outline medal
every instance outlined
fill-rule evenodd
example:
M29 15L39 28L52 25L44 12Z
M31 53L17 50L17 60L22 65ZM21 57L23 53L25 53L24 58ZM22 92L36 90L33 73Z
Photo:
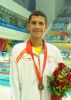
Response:
M41 83L38 84L38 89L41 90L45 89L44 88L43 84Z

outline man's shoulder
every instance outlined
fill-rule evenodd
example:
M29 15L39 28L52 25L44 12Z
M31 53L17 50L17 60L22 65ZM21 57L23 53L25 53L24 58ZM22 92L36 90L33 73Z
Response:
M57 48L56 46L51 43L47 43L46 41L47 46Z
M15 45L14 46L12 50L12 54L16 57L26 48L26 42L21 42L23 43L19 43Z
M19 43L15 45L14 46L12 50L12 51L24 49L26 45L26 43L24 42L20 43Z
M53 50L57 51L56 50L58 51L60 49L58 47L50 43L45 43L47 44L47 48Z

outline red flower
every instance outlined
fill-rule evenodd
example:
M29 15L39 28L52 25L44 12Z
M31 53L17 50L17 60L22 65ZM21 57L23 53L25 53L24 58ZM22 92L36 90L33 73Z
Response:
M62 88L66 85L65 84L64 82L60 82L58 85Z
M69 73L68 73L65 78L70 82L71 82L71 74Z
M54 86L57 86L57 84L58 86L57 81L53 80L52 82L51 80L51 84Z
M59 63L59 68L62 69L66 66L64 63Z
M60 70L57 68L53 73L53 74L55 77L59 75L60 74Z

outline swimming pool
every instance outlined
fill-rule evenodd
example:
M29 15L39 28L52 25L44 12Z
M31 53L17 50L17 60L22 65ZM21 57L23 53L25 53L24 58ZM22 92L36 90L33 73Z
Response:
M0 85L5 86L10 86L10 62L0 62Z

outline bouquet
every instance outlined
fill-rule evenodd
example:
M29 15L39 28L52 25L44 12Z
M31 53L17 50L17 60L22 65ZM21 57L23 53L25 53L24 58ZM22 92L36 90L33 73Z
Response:
M48 82L47 87L51 93L52 97L53 96L61 97L66 96L66 92L69 90L71 90L71 69L66 66L65 64L61 63L60 62L58 68L56 68L54 72L53 72L51 76L47 76L47 84ZM51 99L54 100L61 100L59 99Z

